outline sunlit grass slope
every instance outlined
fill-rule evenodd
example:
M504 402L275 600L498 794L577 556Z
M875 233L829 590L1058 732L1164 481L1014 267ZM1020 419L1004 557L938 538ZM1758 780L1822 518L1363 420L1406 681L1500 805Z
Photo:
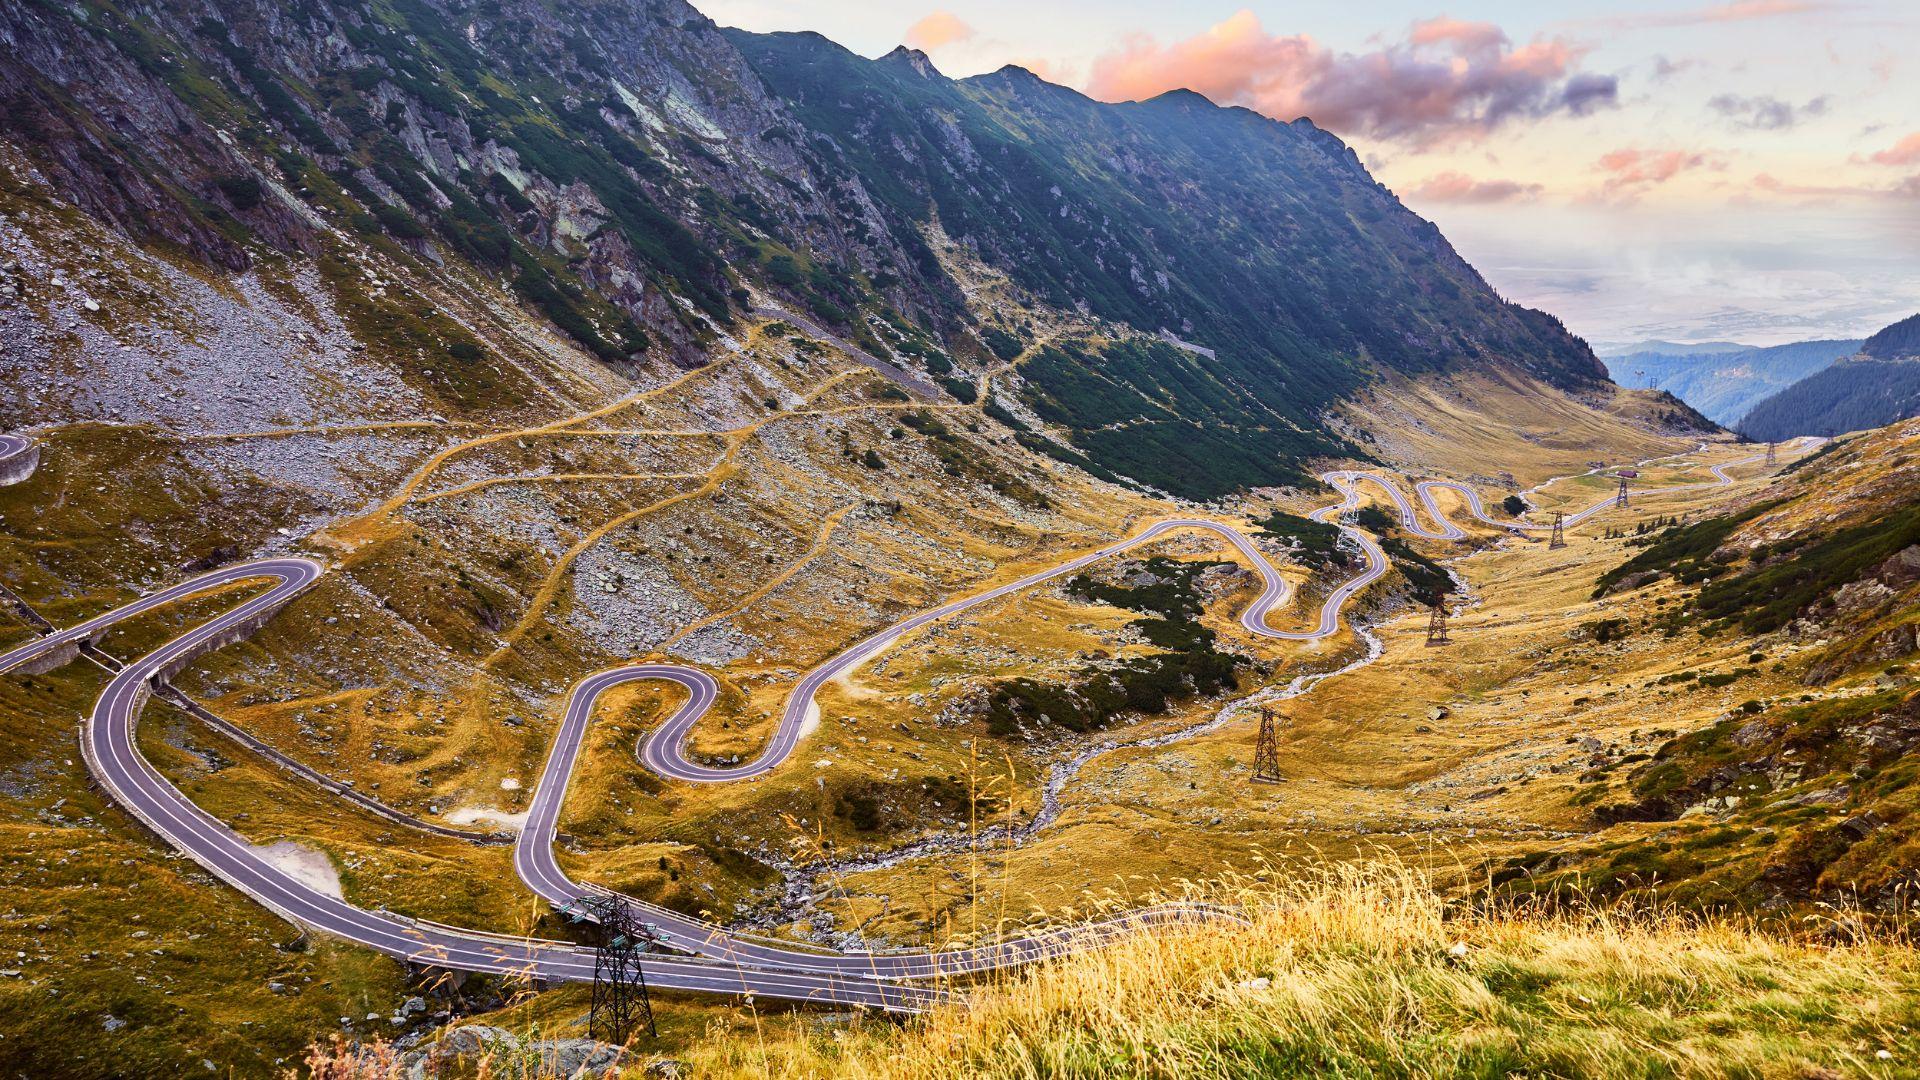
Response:
M1444 900L1417 876L1399 871L1348 870L1283 887L1253 886L1243 896L1251 923L1153 934L1017 977L903 1029L880 1025L769 1042L736 1039L700 1049L697 1072L812 1076L927 1077L1572 1076L1576 1077L1914 1075L1920 1068L1920 956L1904 945L1881 942L1827 946L1793 943L1727 923L1705 923L1668 914L1474 912Z
M1341 868L1284 885L1250 882L1232 891L1250 920L1145 935L969 991L965 1002L900 1025L877 1019L843 1024L808 1015L721 1026L675 1055L693 1076L851 1077L920 1080L947 1077L1763 1077L1914 1076L1920 1066L1920 954L1905 941L1838 934L1829 924L1797 940L1730 922L1708 922L1665 911L1504 909L1449 900L1413 871L1378 866ZM641 1057L628 1074L641 1076L651 1059Z

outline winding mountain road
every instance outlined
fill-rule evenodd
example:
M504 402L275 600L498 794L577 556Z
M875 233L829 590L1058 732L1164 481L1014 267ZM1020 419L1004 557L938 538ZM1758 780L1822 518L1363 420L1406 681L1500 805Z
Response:
M1332 483L1335 476L1349 485L1363 481L1376 485L1394 503L1402 525L1407 531L1425 538L1454 540L1465 539L1467 534L1451 522L1434 497L1435 491L1448 490L1460 495L1474 518L1485 525L1517 532L1551 531L1552 525L1493 518L1488 514L1478 492L1468 486L1452 481L1421 481L1414 485L1422 507L1438 527L1431 530L1420 523L1412 503L1391 479L1375 472L1347 471L1322 477ZM1735 481L1726 470L1764 462L1765 454L1755 454L1747 457L1708 466L1714 480L1638 490L1631 493L1636 497L1731 485ZM1572 527L1582 523L1615 504L1617 496L1610 494L1563 519L1563 527ZM1793 440L1791 444L1809 450L1827 440L1820 437L1809 436ZM1644 467L1679 455L1669 455L1641 462L1631 468ZM1582 475L1597 475L1620 468L1596 469Z
M81 744L90 771L111 797L172 845L236 888L288 920L416 963L452 969L525 975L540 980L591 980L594 954L568 943L460 929L357 906L288 874L237 833L197 807L146 760L136 745L135 724L153 689L205 653L250 634L319 578L325 567L306 558L272 558L231 566L165 589L0 655L0 673L74 649L126 619L174 602L268 580L272 585L116 672L84 725ZM722 768L689 759L686 738L717 698L719 686L709 674L681 664L638 664L595 673L575 685L513 854L516 872L532 890L560 907L606 889L572 882L557 864L553 846L569 784L598 698L615 686L641 680L669 681L688 690L688 700L636 748L645 767L668 779L708 785L762 777L790 757L818 714L816 695L827 683L848 673L928 624L1065 574L1181 529L1211 532L1238 550L1261 578L1262 589L1239 620L1253 634L1289 640L1318 640L1337 633L1346 602L1386 573L1391 564L1375 538L1338 519L1361 505L1360 483L1372 483L1388 495L1408 531L1435 539L1465 538L1434 502L1431 492L1443 487L1462 493L1478 521L1508 530L1543 527L1490 519L1472 489L1443 480L1415 487L1436 529L1421 525L1411 503L1390 478L1376 473L1343 470L1323 476L1343 497L1311 517L1336 524L1365 557L1365 567L1327 594L1311 630L1275 630L1267 619L1292 599L1293 588L1244 534L1218 522L1189 518L1162 520L1121 541L970 597L956 600L879 631L809 671L793 688L767 747L751 762ZM1167 923L1238 916L1204 905L1161 905L1099 922L953 951L834 952L739 933L627 897L655 925L665 943L694 956L654 955L644 964L647 977L657 987L917 1011L948 996L943 988L911 982L1009 966L1098 944L1125 933ZM1758 456L1712 467L1714 486L1733 482L1722 470L1760 460ZM1613 502L1609 497L1568 521L1584 520ZM4 436L0 451L23 452L16 437Z

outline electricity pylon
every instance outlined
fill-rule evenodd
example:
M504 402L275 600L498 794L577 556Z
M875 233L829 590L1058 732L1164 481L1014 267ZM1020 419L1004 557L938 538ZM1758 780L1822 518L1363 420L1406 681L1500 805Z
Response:
M638 919L628 904L617 897L593 894L579 897L564 910L573 920L591 922L594 929L595 963L589 1019L589 1037L615 1045L623 1045L639 1023L644 1022L650 1037L658 1037L644 972L639 957L655 950L660 940L650 927Z
M1426 643L1427 647L1449 643L1448 626L1448 613L1443 593L1437 592L1433 596L1431 613Z
M1273 710L1262 706L1260 724L1256 740L1252 774L1252 780L1256 782L1277 783L1282 781L1278 763L1277 724Z

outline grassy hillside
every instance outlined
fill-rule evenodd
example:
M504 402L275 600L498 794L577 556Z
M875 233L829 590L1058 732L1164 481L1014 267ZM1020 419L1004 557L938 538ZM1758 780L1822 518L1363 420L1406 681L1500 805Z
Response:
M1649 535L1638 554L1600 576L1595 598L1654 595L1640 617L1617 618L1608 636L1655 638L1686 654L1696 633L1719 646L1726 660L1688 664L1644 681L1638 692L1663 699L1704 693L1726 695L1726 706L1690 730L1666 730L1651 751L1592 760L1570 802L1602 825L1626 823L1586 843L1516 857L1498 875L1519 890L1556 890L1572 884L1605 892L1648 888L1694 908L1803 913L1812 904L1859 905L1875 916L1904 918L1920 849L1920 776L1912 757L1920 747L1920 704L1909 675L1920 638L1920 492L1909 467L1920 434L1896 426L1836 446L1796 467L1785 482L1748 506Z
M1247 923L1165 931L969 990L968 1001L901 1025L875 1021L790 1022L779 1016L723 1028L675 1055L687 1075L710 1077L845 1077L893 1080L952 1078L1254 1078L1331 1076L1644 1078L1903 1076L1920 1060L1920 953L1901 943L1865 941L1812 944L1667 912L1631 913L1601 909L1511 910L1450 902L1418 876L1386 868L1339 868L1283 888L1252 882L1226 892L1248 917ZM387 1077L377 1058L320 1053L329 1080ZM651 1075L643 1040L628 1076Z

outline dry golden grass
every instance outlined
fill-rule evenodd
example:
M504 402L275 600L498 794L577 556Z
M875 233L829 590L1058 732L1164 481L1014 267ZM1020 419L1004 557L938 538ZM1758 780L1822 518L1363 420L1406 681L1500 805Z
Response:
M1916 958L1909 949L1884 944L1822 950L1786 943L1728 924L1703 924L1666 914L1631 918L1602 912L1506 916L1475 914L1445 900L1419 876L1390 866L1346 866L1280 887L1252 886L1236 891L1252 925L1154 934L1007 981L900 1033L877 1029L764 1044L729 1042L693 1056L702 1073L788 1076L829 1075L885 1077L1005 1076L1552 1075L1572 1076L1807 1075L1814 1066L1894 1074L1897 1062L1913 1062Z
M673 1052L694 1077L846 1077L898 1080L974 1077L1723 1077L1912 1076L1920 1053L1920 953L1904 940L1854 940L1838 945L1793 941L1737 924L1627 908L1503 909L1451 899L1421 874L1388 861L1341 864L1279 884L1244 879L1219 890L1249 921L1158 932L961 990L966 998L902 1025L858 1018L844 1023L782 1013L713 1022L706 1036ZM315 1074L341 1080L394 1075L373 1056L362 1069L333 1051L317 1051ZM629 1075L642 1075L649 1062L642 1039Z
M1455 476L1511 471L1524 486L1555 476L1584 470L1588 460L1633 461L1697 445L1699 438L1655 434L1650 419L1663 407L1646 391L1618 389L1578 398L1556 392L1521 376L1477 370L1419 379L1390 378L1342 408L1345 416L1377 441L1369 449L1380 457L1410 469L1424 468Z
M1017 850L983 850L979 890L945 858L918 859L844 878L829 905L839 921L895 943L923 940L927 926L991 928L1068 908L1089 891L1137 903L1181 877L1210 877L1264 850L1302 867L1382 849L1454 880L1457 867L1586 842L1594 826L1587 811L1571 803L1592 760L1650 751L1674 731L1709 725L1746 698L1796 694L1795 646L1769 645L1761 669L1726 687L1647 685L1680 669L1725 670L1754 666L1751 641L1737 637L1668 639L1648 630L1603 646L1591 642L1586 625L1603 618L1648 619L1673 595L1665 585L1595 601L1593 580L1638 550L1602 532L1669 515L1705 516L1765 495L1759 467L1746 467L1738 484L1638 496L1628 511L1609 511L1574 531L1572 546L1556 551L1533 539L1486 547L1423 542L1473 583L1475 602L1456 610L1453 644L1425 649L1425 613L1407 610L1374 626L1387 645L1382 659L1282 705L1281 786L1246 782L1254 724L1250 716L1165 747L1116 751L1095 759L1062 794L1064 815ZM1068 627L1021 615L1032 598L994 610L974 632L981 644L1043 657ZM1208 617L1228 641L1285 662L1268 686L1342 648L1260 647L1235 635L1226 621L1243 603L1235 596L1210 605ZM941 660L925 643L903 646L885 665L916 690ZM1191 724L1219 710L1220 702L1194 702L1169 717L1120 727L1102 737L1132 738L1165 725ZM1698 483L1706 469L1665 469L1645 486ZM1726 445L1684 459L1708 464L1748 457L1750 449ZM1020 772L1014 805L1031 805L1031 771ZM863 729L878 741L886 729L877 710Z

